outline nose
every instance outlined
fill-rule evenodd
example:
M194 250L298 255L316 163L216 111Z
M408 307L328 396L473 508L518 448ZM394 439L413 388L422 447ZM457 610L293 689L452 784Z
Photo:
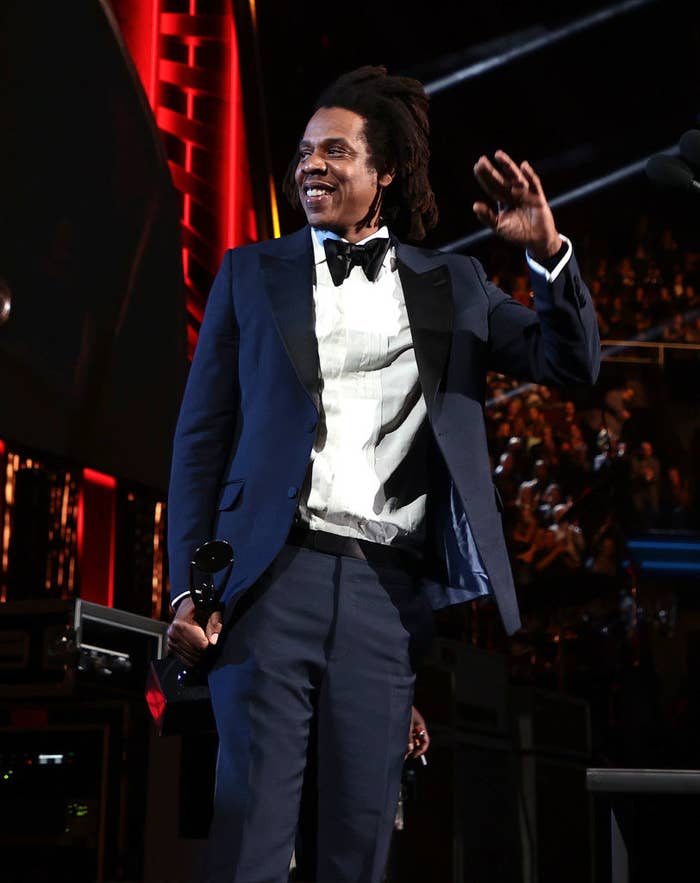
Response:
M325 173L327 169L325 160L315 152L306 156L301 163L301 169L304 174L309 174L313 172L318 172Z

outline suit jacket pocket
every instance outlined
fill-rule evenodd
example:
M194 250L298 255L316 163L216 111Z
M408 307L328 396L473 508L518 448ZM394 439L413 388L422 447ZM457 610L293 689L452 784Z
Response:
M237 479L225 483L222 488L218 509L220 511L229 511L233 509L240 497L245 481L245 479Z

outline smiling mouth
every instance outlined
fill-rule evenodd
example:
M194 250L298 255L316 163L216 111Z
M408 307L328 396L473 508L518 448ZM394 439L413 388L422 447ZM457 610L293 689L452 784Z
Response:
M308 205L312 205L323 199L332 196L334 189L325 185L315 184L303 185L303 192L305 200Z

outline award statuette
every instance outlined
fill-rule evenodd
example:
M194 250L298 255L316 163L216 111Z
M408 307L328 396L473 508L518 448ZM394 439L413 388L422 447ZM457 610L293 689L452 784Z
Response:
M151 716L156 724L160 735L215 729L207 680L207 659L194 668L188 668L177 657L170 655L150 662L145 691L145 696ZM214 540L205 543L196 549L190 565L190 595L195 606L195 621L204 628L211 614L222 607L220 597L229 575L234 559L233 548L224 540Z
M214 540L203 544L195 550L190 566L190 595L196 608L195 619L204 629L211 614L221 608L220 597L224 584L228 578L234 559L233 549L226 540ZM217 588L217 575L219 584Z

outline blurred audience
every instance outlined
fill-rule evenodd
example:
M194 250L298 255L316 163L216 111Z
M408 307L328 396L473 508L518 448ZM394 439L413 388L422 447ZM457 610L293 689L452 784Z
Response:
M636 515L636 527L640 530L646 530L657 526L659 514L660 486L660 463L654 452L652 444L648 441L643 441L638 448L632 455L630 463L630 489L632 502Z
M627 429L635 408L642 408L646 390L624 380L600 389L597 403L578 408L575 401L548 388L535 385L524 386L495 373L490 377L487 428L496 484L504 503L505 525L517 576L528 581L553 568L562 571L582 569L592 573L616 573L627 533L652 529L685 529L695 527L697 508L696 479L687 473L688 463L667 462L656 450L653 426L645 436L629 438ZM700 343L700 252L680 245L673 231L667 228L654 236L646 219L641 218L637 243L623 256L599 254L589 264L587 276L597 310L602 338L624 341L639 337L666 343ZM532 307L532 293L520 268L500 280L522 304Z

